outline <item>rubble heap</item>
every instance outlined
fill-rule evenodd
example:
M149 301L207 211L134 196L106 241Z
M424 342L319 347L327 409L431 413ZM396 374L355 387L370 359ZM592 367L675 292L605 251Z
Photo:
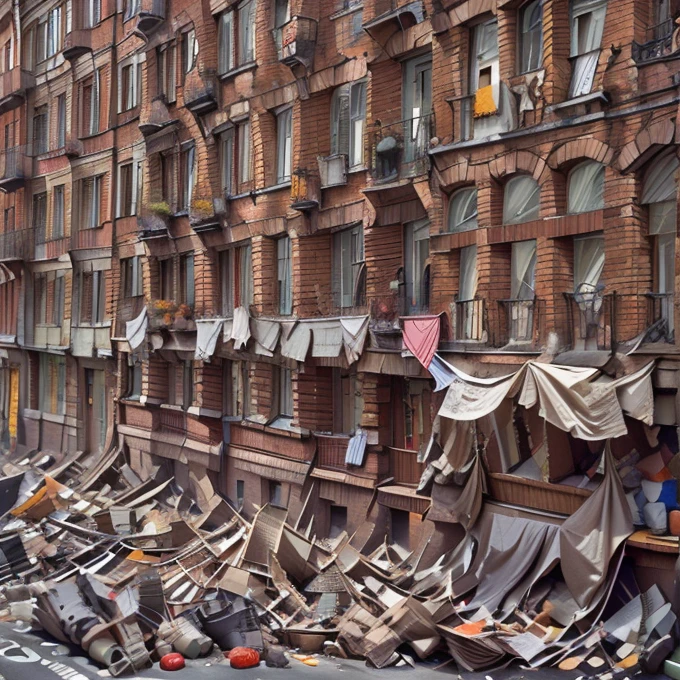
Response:
M86 466L73 459L58 465L41 457L37 465L6 463L0 485L0 549L2 557L2 619L29 622L61 641L75 643L115 676L142 670L173 650L191 659L206 655L214 648L251 647L266 654L274 645L283 644L306 651L364 658L377 668L448 654L463 670L494 668L517 659L533 667L549 664L571 669L583 664L589 675L627 673L636 667L655 672L675 647L676 618L657 586L640 594L620 548L631 519L623 488L607 453L604 480L582 509L562 524L491 512L486 504L464 540L435 561L423 559L432 534L424 531L421 543L412 553L387 543L381 529L368 522L353 534L320 541L276 505L262 506L250 522L215 493L208 478L192 476L190 490L183 491L161 466L148 469L142 479L116 450ZM600 532L589 530L595 516Z

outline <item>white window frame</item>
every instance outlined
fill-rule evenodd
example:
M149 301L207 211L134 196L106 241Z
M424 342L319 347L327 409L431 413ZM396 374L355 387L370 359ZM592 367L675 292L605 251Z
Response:
M333 236L333 268L332 277L334 292L340 307L347 308L356 306L356 299L357 287L362 269L365 264L364 242L363 225L357 226L337 232Z
M288 107L276 113L277 149L277 172L276 183L279 184L290 182L292 177L293 153L293 107Z
M66 94L64 93L57 96L57 148L61 148L65 146L66 140L67 122L66 118L67 114L66 109Z
M235 68L234 39L234 11L230 10L220 15L218 30L218 70L221 75L227 73Z
M331 105L331 155L345 154L350 170L358 169L364 167L364 139L366 115L366 102L367 80L360 80L340 86L333 93Z
M140 255L122 259L123 267L123 272L125 279L123 282L123 291L125 297L138 297L144 295L143 286L143 267Z
M88 122L88 134L93 135L99 133L100 123L100 106L101 96L100 92L101 82L100 69L95 69L93 73L93 77L90 98L90 119Z
M196 66L199 52L199 46L196 34L195 28L192 28L182 34L181 38L182 44L182 58L183 76L185 76L193 70Z
M62 48L63 35L62 30L62 6L58 5L49 11L47 15L46 42L45 56L48 58L55 56Z
M84 13L83 24L84 28L92 28L99 24L101 20L101 0L85 0L84 5Z
M52 194L53 199L52 230L52 238L55 239L63 238L65 233L65 184L61 184L53 187Z
M83 228L98 228L101 224L101 204L102 184L104 175L98 175L82 179L80 188L81 190L81 205L83 210L85 219ZM85 206L82 194L88 181L92 181L92 190L90 194L89 204Z
M238 65L241 66L254 62L256 58L256 22L257 0L246 0L237 7L238 31Z
M192 205L193 195L197 180L197 175L198 165L196 155L196 146L192 144L181 150L180 160L182 164L181 169L181 176L182 184L181 188L182 206L183 210L190 210Z
M145 60L145 53L139 53L119 63L118 68L118 113L123 113L139 106L141 100L142 78L142 65ZM128 90L125 94L123 91L123 69L130 67L130 76L128 80Z

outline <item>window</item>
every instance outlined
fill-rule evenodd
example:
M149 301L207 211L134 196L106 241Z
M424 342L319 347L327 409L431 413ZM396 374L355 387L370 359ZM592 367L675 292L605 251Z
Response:
M47 273L36 273L34 276L34 302L35 306L34 315L36 325L45 325L47 322L47 306L48 290Z
M175 56L175 44L167 44L157 48L156 56L157 58L157 83L158 93L165 96L167 102L170 103L176 100Z
M661 40L670 36L673 32L673 17L671 5L671 0L655 0L654 5L654 25L651 32L654 40Z
M405 62L403 68L403 92L402 105L404 122L404 162L411 162L426 155L431 135L432 91L432 60L429 54Z
M283 183L291 180L292 168L292 108L288 108L277 114L277 183Z
M275 368L278 372L277 379L278 395L278 412L276 415L293 418L293 400L292 377L291 369L281 366Z
M81 228L95 228L101 225L101 196L103 175L87 178L81 181Z
M45 154L48 150L48 107L45 105L36 108L33 118L33 150L35 155Z
M222 184L226 197L241 193L243 185L249 183L251 179L252 167L251 141L250 134L250 121L247 120L227 129L221 136L220 141L221 170L222 174Z
M193 308L195 302L195 285L194 262L194 252L184 254L180 256L180 286L181 302Z
M41 38L44 40L44 47L39 46L39 61L43 58L48 58L53 56L59 52L62 48L62 6L57 6L47 13L46 22L40 23L43 27Z
M85 28L91 28L97 25L101 20L101 0L85 0L84 5L84 11L83 24Z
M186 410L191 407L195 399L195 392L194 388L195 384L192 361L184 361L181 363L182 377L182 406L184 410Z
M140 0L126 0L125 11L124 16L125 20L129 19L140 12Z
M363 400L358 392L358 388L356 371L333 368L333 429L334 433L353 434L359 428L363 411Z
M142 395L142 366L141 362L137 361L130 355L128 355L128 360L127 399L134 400L139 400Z
M479 118L497 113L499 108L500 92L498 31L497 20L495 18L473 27L473 53L471 63L470 86L470 92L475 94L474 109L474 118Z
M255 61L255 36L256 28L255 24L256 18L256 0L247 0L238 7L238 25L239 41L238 45L239 61L239 65L246 64Z
M483 339L483 307L475 300L477 292L477 245L461 248L459 259L459 287L456 305L456 312L454 320L456 339L466 341L477 341Z
M465 188L453 193L449 200L447 221L448 227L448 231L455 233L473 230L477 229L478 225L477 196L477 189L473 188Z
M405 246L404 279L407 309L406 313L416 313L426 309L429 305L429 268L428 264L429 254L429 221L427 219L405 225Z
M117 217L125 217L137 214L137 208L140 203L141 193L142 165L140 161L120 165L118 177L118 190Z
M514 300L533 300L535 295L536 240L513 242L511 254L511 298Z
M584 161L572 169L568 178L568 213L573 214L586 212L604 208L604 192L605 170L604 165L595 161Z
M227 316L232 315L235 308L242 307L249 307L253 302L252 250L251 244L221 251L219 264L220 270L220 280L222 304L222 315Z
M121 274L123 294L125 298L135 297L143 295L143 282L141 256L135 256L121 260Z
M160 155L161 165L161 187L163 200L166 201L173 211L177 209L176 188L176 158L174 153L165 153Z
M195 147L193 144L181 151L181 164L180 168L181 174L182 198L182 208L188 211L191 207L193 192L196 182L197 164L195 161Z
M290 237L285 237L277 240L277 264L278 300L279 314L284 315L288 315L292 314L292 245Z
M408 511L390 508L390 527L391 543L397 544L408 551L410 545L410 516Z
M223 394L224 398L224 415L231 418L243 418L249 416L250 394L249 367L248 362L242 361L229 361L225 363L223 370L224 388Z
M199 48L195 30L191 29L182 35L182 71L184 75L188 74L193 69L196 64Z
M605 258L604 237L601 233L582 237L574 237L574 288L577 293L590 293L595 291L600 287Z
M283 501L283 488L281 483L273 480L268 480L269 502L272 505L279 507L285 507Z
M37 236L43 243L46 238L47 212L47 192L33 195L32 213L33 227Z
M173 262L172 257L158 261L160 282L159 291L160 299L167 300L172 300L174 297L174 289L173 282L174 278L173 273Z
M40 404L41 411L58 415L65 415L66 369L65 358L63 357L40 353L39 380Z
M53 192L52 239L58 239L64 237L64 211L65 205L64 201L65 193L65 185L59 185L54 187Z
M530 72L540 69L542 61L542 0L532 0L521 8L520 13L520 69L522 73Z
M458 299L461 301L469 301L475 299L477 288L477 247L473 245L461 249L460 254L459 281L459 292Z
M331 104L331 155L342 154L347 155L349 168L363 167L364 162L364 138L366 107L366 82L362 81L341 86L335 90Z
M89 110L85 122L87 126L87 134L92 135L97 134L100 129L100 103L101 69L95 69L89 94Z
M332 278L334 294L340 307L347 308L364 304L365 300L365 279L363 227L359 225L354 228L335 233L333 237L333 267Z
M105 276L103 271L94 271L92 272L81 272L79 279L80 283L79 290L80 295L79 300L79 321L81 325L91 325L103 323L105 319L106 293Z
M290 21L290 9L289 0L275 0L275 17L274 24L275 28L280 28Z
M9 72L13 67L13 50L12 43L11 39L5 43L3 53L3 72Z
M54 284L54 298L52 308L52 316L51 323L55 326L61 326L63 322L64 318L65 292L65 278L63 270L55 273Z
M66 140L66 98L64 94L62 94L57 97L57 148L61 148L65 146Z
M181 407L185 411L192 406L195 400L195 383L193 365L192 361L188 360L168 364L168 402L173 405Z
M63 271L53 271L34 275L34 320L36 325L44 325L61 326L64 318L65 280Z
M508 224L514 224L526 222L538 219L539 211L540 188L537 182L532 177L520 175L510 179L505 186L504 192L503 223Z
M142 81L142 64L136 57L129 61L119 66L118 91L118 113L128 111L140 105Z
M674 327L673 296L675 285L675 242L677 230L677 173L680 163L675 153L671 152L653 160L644 180L641 203L648 205L649 214L649 234L652 239L654 252L654 271L653 280L654 292L660 295L658 314L667 321L668 330L672 332Z
M4 209L4 224L5 232L14 231L15 227L15 209L13 205L9 207Z
M244 480L237 479L236 482L236 500L237 510L239 511L243 508L245 495L245 484Z
M572 75L569 93L571 98L582 96L591 92L599 57L607 6L607 0L571 0L571 41Z
M233 43L234 39L233 12L229 11L221 15L219 20L218 35L218 46L219 50L218 57L218 69L221 74L227 73L235 67Z
M220 74L225 74L237 67L246 65L255 61L256 7L256 0L245 0L235 9L226 12L220 16L218 28L218 70Z
M330 519L329 538L333 539L338 537L346 530L347 526L348 510L347 506L343 506L332 504L330 506Z

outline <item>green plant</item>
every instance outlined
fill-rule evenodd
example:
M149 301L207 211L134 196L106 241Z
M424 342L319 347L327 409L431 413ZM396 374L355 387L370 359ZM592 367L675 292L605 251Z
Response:
M212 215L214 211L212 201L208 199L203 199L199 198L192 201L192 212L201 216L206 217Z
M156 202L147 204L147 209L152 213L159 216L164 217L168 217L172 215L172 211L168 203L164 201Z

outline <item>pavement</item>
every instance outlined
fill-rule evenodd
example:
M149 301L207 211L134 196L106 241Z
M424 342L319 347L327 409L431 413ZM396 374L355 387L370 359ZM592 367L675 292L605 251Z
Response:
M234 670L216 654L204 659L188 660L186 668L176 672L176 680L222 680L226 677L237 676L243 680L268 680L283 676L284 680L325 680L336 677L340 680L455 680L539 680L573 680L581 675L577 672L565 672L550 668L532 671L516 667L483 673L459 673L454 662L441 667L445 659L419 664L414 668L393 668L379 670L367 667L364 661L329 659L320 656L318 667L309 667L291 658L290 669L266 668L263 662L260 667L244 670ZM37 633L16 624L0 622L0 680L98 680L109 676L108 672L86 658L78 647L64 645L41 633ZM162 671L157 665L133 676L122 676L128 680L154 679L167 680L170 673ZM638 675L635 680L651 680L651 676ZM667 676L653 676L662 679Z

